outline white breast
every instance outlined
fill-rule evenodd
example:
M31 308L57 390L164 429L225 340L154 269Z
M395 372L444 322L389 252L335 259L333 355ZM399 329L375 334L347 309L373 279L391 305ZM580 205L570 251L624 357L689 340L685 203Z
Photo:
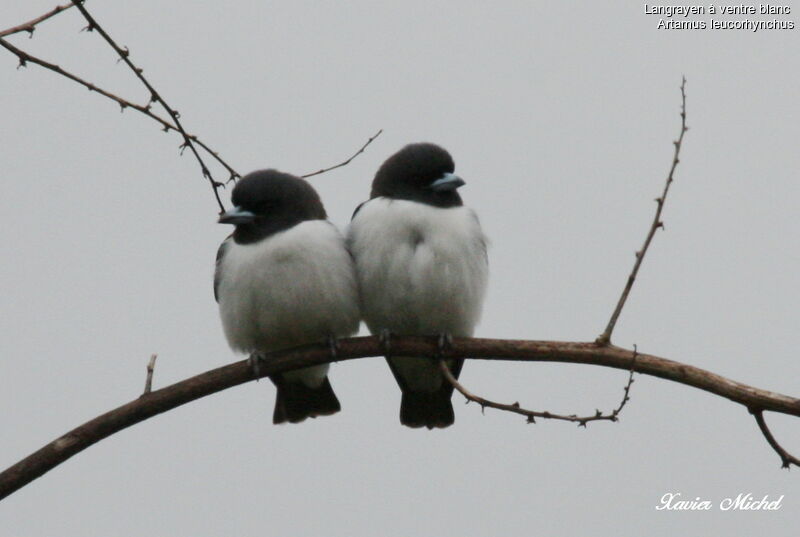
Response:
M474 212L466 207L438 208L420 203L379 197L366 202L355 216L348 231L348 246L355 260L361 294L362 316L373 334L385 328L400 334L436 334L447 332L457 336L471 336L480 316L488 278L488 265L486 253L486 241Z
M230 239L217 269L221 276L218 291L220 313L225 333L231 347L242 352L269 351L324 340L329 336L346 337L358 331L359 317L357 289L352 260L345 247L343 236L327 221L316 220L304 222L257 243L240 245Z

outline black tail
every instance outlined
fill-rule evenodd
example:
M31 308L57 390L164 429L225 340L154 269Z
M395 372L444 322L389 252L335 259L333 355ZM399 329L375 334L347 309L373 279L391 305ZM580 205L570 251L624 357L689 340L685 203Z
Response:
M400 418L401 424L414 428L425 427L429 429L448 427L454 423L454 413L451 401L452 387L448 385L448 389L441 389L435 392L403 391L400 412Z
M280 375L270 376L277 389L277 394L273 418L273 423L278 424L287 422L298 423L309 417L314 418L318 416L331 415L342 409L327 377L319 387L313 388L307 386L301 382L288 382Z

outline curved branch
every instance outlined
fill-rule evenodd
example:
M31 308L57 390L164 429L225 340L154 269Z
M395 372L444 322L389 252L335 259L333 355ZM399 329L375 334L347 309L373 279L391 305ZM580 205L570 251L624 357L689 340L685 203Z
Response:
M455 338L446 356L494 360L555 362L589 364L627 370L658 377L701 389L744 405L753 411L773 411L800 417L800 399L752 387L693 366L614 346L589 343L464 338ZM72 430L4 471L0 475L0 499L4 498L79 452L108 436L149 418L192 401L254 379L252 370L246 359L207 372L152 392L106 413ZM324 363L331 361L328 344L318 344L272 353L261 366L259 375L263 376ZM399 355L425 356L435 359L442 357L437 337L397 336L392 339L392 350ZM338 361L383 355L382 344L377 336L342 339L337 352Z
M517 414L526 417L527 423L536 423L536 418L566 421L576 423L580 426L586 427L588 422L597 421L618 421L619 415L630 399L630 391L633 381L634 367L638 352L634 344L633 357L628 381L624 389L624 394L618 406L609 413L604 413L598 409L590 416L579 416L575 414L566 415L553 413L548 411L536 411L521 407L518 401L511 404L500 403L472 393L457 380L453 375L444 359L439 359L439 367L445 379L460 393L465 397L467 403L474 402L478 404L483 412L486 407Z

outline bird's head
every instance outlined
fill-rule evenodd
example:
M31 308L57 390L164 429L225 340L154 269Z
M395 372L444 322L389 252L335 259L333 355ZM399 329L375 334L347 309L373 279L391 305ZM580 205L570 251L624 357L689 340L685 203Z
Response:
M371 198L383 196L395 199L405 199L444 208L463 205L457 189L466 183L454 173L455 165L449 153L439 146L429 143L409 144L387 159L378 170L372 184Z
M232 192L231 199L233 207L220 215L218 223L231 224L236 226L233 236L235 241L240 244L255 242L307 220L326 219L326 211L315 189L306 181L298 177L272 169L252 172L238 181Z

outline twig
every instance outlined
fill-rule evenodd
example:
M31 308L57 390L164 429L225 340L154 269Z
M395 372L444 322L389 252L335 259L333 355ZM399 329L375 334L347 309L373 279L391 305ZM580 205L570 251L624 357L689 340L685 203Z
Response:
M180 121L178 112L170 107L157 91L143 75L143 71L132 63L129 49L120 47L89 13L83 5L83 0L72 0L73 5L80 11L88 23L87 30L91 31L96 30L117 53L123 62L129 67L150 93L150 102L158 102L172 119L173 123L184 139L183 147L188 147L200 165L203 176L210 182L215 199L222 213L225 209L219 195L218 189L225 186L224 183L216 181L195 147L192 137L185 131Z
M148 363L147 368L147 373L144 391L143 394L144 395L151 393L152 389L152 382L155 364L157 358L157 354L152 354Z
M518 402L510 404L499 403L474 394L465 388L452 374L444 359L440 358L439 363L441 371L450 384L467 399L467 403L472 402L478 403L481 407L482 413L487 407L510 412L525 416L528 423L535 423L535 418L550 419L577 422L579 426L586 427L588 422L604 420L616 422L620 413L630 399L629 394L633 379L634 369L638 352L635 345L631 361L629 378L624 390L624 394L619 405L606 415L597 408L594 415L582 417L575 414L567 415L554 414L548 411L535 411L522 408Z
M674 156L661 197L655 199L658 206L652 223L643 246L636 254L636 260L620 298L604 332L596 339L596 343L603 345L610 343L611 336L624 305L630 292L644 257L657 230L664 226L660 218L669 189L673 181L674 172L679 162L679 155L684 135L688 130L686 123L686 97L685 88L686 80L684 76L680 87L681 93L681 128L679 137L674 142Z
M119 104L122 111L129 108L143 114L159 123L163 131L167 132L171 130L178 131L175 125L152 111L150 105L144 106L134 103L105 90L56 65L34 56L18 48L0 37L0 45L7 49L19 58L19 67L26 67L28 62L33 63L67 78ZM195 135L188 135L192 140L201 147L229 172L232 177L239 177L238 173L213 150Z
M301 176L303 178L308 178L317 175L322 174L327 172L347 165L359 155L364 152L367 146L369 146L382 132L381 128L376 134L369 138L365 144L354 154L346 160L336 165L326 168L318 170L318 171Z
M72 7L72 4L66 4L64 5L59 5L50 11L42 15L31 20L13 27L0 31L0 37L4 37L25 31L29 33L29 37L32 37L35 29L36 25L54 16L63 11Z
M782 463L782 468L790 469L792 464L796 466L800 467L800 460L792 455L781 446L773 436L764 419L763 414L763 410L759 409L749 409L754 416L757 423L762 433L771 447L777 452L781 459Z
M242 360L157 390L108 412L67 433L0 473L0 499L7 496L84 449L117 432L156 415L203 397L255 379L248 360ZM589 364L626 370L630 370L634 352L611 345L599 346L594 343L558 342L466 338L454 338L447 352L449 358L463 358L534 362L538 361ZM748 386L693 366L646 354L636 353L635 371L640 374L651 375L704 390L751 408L782 413L800 417L800 399ZM330 352L327 344L316 344L269 354L261 365L259 375L266 376L330 362ZM392 352L402 356L424 356L438 359L440 352L438 337L396 336L392 340ZM340 339L337 361L384 355L384 348L378 336Z

